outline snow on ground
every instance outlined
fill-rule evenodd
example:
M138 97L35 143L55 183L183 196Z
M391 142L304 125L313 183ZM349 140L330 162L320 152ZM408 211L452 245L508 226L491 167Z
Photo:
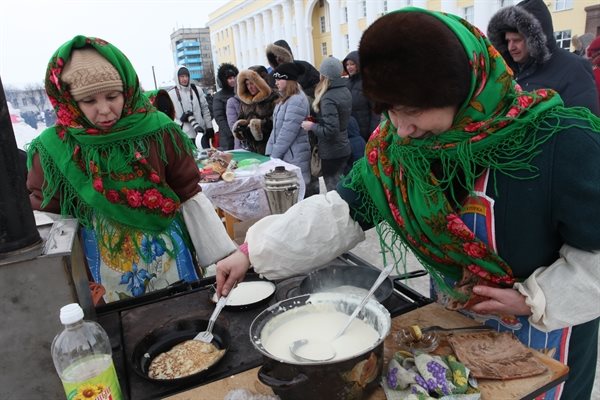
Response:
M23 120L20 116L19 110L12 107L11 103L8 103L9 112L17 145L18 149L25 149L25 145L29 143L42 132L45 128L45 124L41 123L42 122L38 123L38 129L35 129L23 121Z

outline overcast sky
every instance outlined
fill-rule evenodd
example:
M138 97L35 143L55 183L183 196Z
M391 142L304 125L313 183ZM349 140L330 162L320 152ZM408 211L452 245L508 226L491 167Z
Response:
M173 80L174 68L170 45L170 34L177 28L192 28L205 27L210 13L227 2L226 0L43 0L4 0L0 8L0 76L5 87L22 87L27 84L42 84L49 59L59 46L78 34L99 37L112 43L127 55L137 72L144 89L149 90L154 88L152 65L155 72L157 84Z

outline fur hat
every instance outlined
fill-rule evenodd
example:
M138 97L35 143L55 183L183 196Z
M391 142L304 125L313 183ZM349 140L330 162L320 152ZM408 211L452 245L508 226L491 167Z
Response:
M278 43L285 42L287 45L287 42L283 41L278 41L274 43L269 45L268 45L266 49L266 53L267 59L272 69L276 68L280 64L292 62L294 61L293 55L289 49L289 45L287 46L275 44Z
M320 66L319 70L320 74L330 79L340 78L342 74L343 70L343 66L340 60L334 57L328 57L323 60Z
M227 81L228 77L233 77L237 76L239 72L238 68L234 65L229 63L223 63L218 67L217 76L219 83L221 88L228 88Z
M281 64L277 67L275 69L273 76L276 79L288 80L297 81L299 76L304 73L304 67L300 64L296 62L288 63Z
M71 58L67 62L64 68L61 78L64 83L67 84L68 89L75 101L79 101L83 98L107 91L118 91L123 92L123 83L118 72L110 62L94 49L90 48L72 50Z
M449 28L435 17L419 12L397 12L388 14L378 19L364 32L359 45L360 70L363 83L363 90L366 96L376 103L376 112L380 112L391 106L396 105L424 108L442 107L462 104L470 91L471 72L465 51L459 40ZM403 38L403 40L392 40L395 38Z

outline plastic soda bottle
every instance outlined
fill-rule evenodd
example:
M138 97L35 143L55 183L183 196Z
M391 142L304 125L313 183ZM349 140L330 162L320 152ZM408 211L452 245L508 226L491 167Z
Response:
M65 329L55 337L52 343L51 349L53 361L58 374L62 381L65 391L68 400L82 399L91 400L123 400L123 397L113 362L110 342L107 334L97 322L83 320L84 314L82 309L76 302L65 306L60 309L60 320Z

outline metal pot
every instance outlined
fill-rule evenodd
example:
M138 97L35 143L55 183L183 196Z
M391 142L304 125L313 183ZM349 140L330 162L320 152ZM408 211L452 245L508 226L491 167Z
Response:
M264 362L258 373L259 380L270 387L282 400L329 399L362 399L367 397L379 384L383 366L383 343L390 330L391 320L389 312L380 304L372 298L358 317L374 328L380 335L379 339L366 350L347 358L322 362L299 362L282 359L269 353L263 346L261 337L263 329L274 317L306 304L332 304L336 310L350 315L362 300L359 296L345 295L333 293L319 293L310 295L303 295L287 299L273 305L262 312L255 318L250 327L250 339L253 344L264 356Z
M310 273L303 279L299 286L300 293L306 294L322 292L342 286L348 285L367 290L369 290L380 274L380 270L365 266L342 264L337 265L333 264ZM387 278L374 293L374 297L381 303L388 299L393 293L393 283L391 279Z

